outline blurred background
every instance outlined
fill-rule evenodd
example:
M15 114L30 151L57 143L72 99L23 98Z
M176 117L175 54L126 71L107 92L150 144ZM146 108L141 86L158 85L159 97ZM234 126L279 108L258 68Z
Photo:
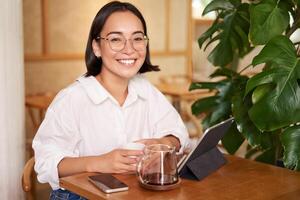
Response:
M93 19L98 10L109 1L103 0L90 0L86 1L74 0L23 0L24 40L25 68L26 94L50 91L56 92L67 85L79 76L85 72L84 53L90 26ZM153 63L160 65L162 71L159 73L148 74L149 79L153 82L158 82L161 76L177 74L184 75L191 77L196 76L201 76L196 78L205 78L209 73L204 55L196 55L193 49L198 49L196 42L197 37L206 29L211 22L210 18L202 18L201 13L206 1L201 0L131 0L130 2L137 6L141 11L146 19L150 41L151 56ZM203 59L192 60L202 56Z

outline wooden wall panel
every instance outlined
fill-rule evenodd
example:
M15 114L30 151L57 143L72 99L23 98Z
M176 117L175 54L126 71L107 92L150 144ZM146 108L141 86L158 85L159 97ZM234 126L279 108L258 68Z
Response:
M86 1L78 0L23 0L24 4L24 30L28 32L31 28L36 36L33 37L29 34L24 34L25 44L28 44L28 48L25 48L25 65L26 93L32 93L50 91L57 91L74 81L74 79L85 71L84 56L85 47L89 29L93 18L100 7L108 1L106 0L90 0ZM170 74L184 74L188 73L189 61L188 41L189 29L186 28L189 20L188 7L191 0L128 0L140 9L146 20L148 27L148 32L150 39L150 45L152 62L161 66L162 72L149 75L150 81L156 82L159 76ZM31 18L35 20L27 20ZM39 24L39 26L31 24Z
M166 36L166 19L165 15L166 11L166 0L130 0L127 2L130 2L137 6L138 8L142 13L144 17L147 24L149 39L150 37L149 45L150 43L150 48L152 52L162 52L166 50L165 44Z
M152 60L153 63L158 64L161 70L162 71L156 72L154 72L146 73L147 78L153 82L156 83L158 82L160 77L163 76L171 75L176 74L186 74L186 66L185 68L186 61L186 57L184 56L166 56L162 57L153 57Z
M188 11L188 1L186 0L171 0L170 9L170 34L169 38L170 50L177 51L186 51L187 49L187 36L189 33L188 28L188 24L187 22L189 21L188 16L187 9Z
M41 5L40 1L34 0L26 0L24 1L23 2L23 21L24 41L24 52L28 54L40 54L42 51L42 32L41 25L42 27L41 9Z
M201 34L202 34L209 28L210 24L208 23L199 23L199 19L195 24L194 31L194 37L192 43L192 51L193 73L193 79L198 80L205 81L209 81L209 75L212 74L215 69L211 63L207 60L207 58L209 54L214 47L215 43L210 45L206 50L200 49L197 41Z
M40 20L40 24L39 31L34 32L41 38L30 42L30 36L25 35L25 41L31 44L37 44L40 46L39 51L35 51L25 50L25 61L52 60L56 58L59 60L82 59L91 22L95 14L101 6L109 1L106 0L91 0L83 2L80 0L42 0L34 2L41 2L34 5L40 5L40 16L35 18ZM188 8L189 0L129 0L133 3L140 9L144 16L148 25L148 30L150 38L151 53L156 56L175 55L183 55L187 56L186 35L190 35L190 31L186 27L189 19ZM32 25L28 19L24 24L25 29L29 30ZM31 13L32 5L24 8L24 13ZM34 0L23 1L25 2L35 1ZM29 48L35 48L29 45ZM175 8L175 11L170 10Z
M85 66L83 61L69 60L71 61L63 61L39 62L35 62L27 63L25 69L25 76L26 94L32 94L44 92L56 92L67 86L76 80L75 79L86 72Z
M196 40L194 42L193 40L192 51L193 71L193 78L194 80L205 81L209 81L209 75L213 73L214 72L216 68L214 68L212 64L206 59L213 48L213 46L209 46L205 51L202 49L200 49L198 44Z
M103 6L107 1L102 0L90 0L86 1L78 0L52 0L48 1L49 17L48 15L49 23L49 53L84 53L88 36L89 30L93 19L99 8Z

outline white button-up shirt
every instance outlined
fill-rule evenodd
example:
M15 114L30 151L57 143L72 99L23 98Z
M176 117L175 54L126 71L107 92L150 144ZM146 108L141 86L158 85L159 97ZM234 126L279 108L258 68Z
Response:
M187 145L188 137L187 131L179 115L166 98L141 75L136 75L129 83L127 97L122 107L93 76L87 77L81 77L74 83L59 93L48 108L45 118L40 127L33 141L33 148L35 152L35 170L38 176L38 180L43 183L48 182L54 190L59 188L58 163L65 157L74 157L98 155L104 154L122 146L127 143L141 139L152 138L159 138L170 134L176 136L180 141L182 149Z

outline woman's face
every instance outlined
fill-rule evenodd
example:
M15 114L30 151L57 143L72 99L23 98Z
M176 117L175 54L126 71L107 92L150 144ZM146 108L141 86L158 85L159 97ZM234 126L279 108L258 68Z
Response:
M131 78L136 75L139 70L144 62L146 55L146 44L144 48L136 48L137 45L133 45L133 40L138 41L143 35L144 31L142 23L138 17L128 11L122 12L115 12L109 16L103 27L103 28L100 34L101 39L99 43L93 44L95 56L101 56L102 60L102 65L101 76L104 77L104 76L114 78L127 80ZM120 41L121 37L126 40L124 48L114 48L119 45L112 45L112 43ZM97 44L98 49L94 47Z

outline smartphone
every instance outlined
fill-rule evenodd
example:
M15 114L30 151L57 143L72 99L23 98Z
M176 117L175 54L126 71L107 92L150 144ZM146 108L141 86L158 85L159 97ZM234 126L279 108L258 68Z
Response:
M89 176L89 181L90 181L97 187L102 191L106 193L111 193L116 192L125 191L129 189L127 185L121 181L117 179L117 178L110 174L98 174L100 175Z

